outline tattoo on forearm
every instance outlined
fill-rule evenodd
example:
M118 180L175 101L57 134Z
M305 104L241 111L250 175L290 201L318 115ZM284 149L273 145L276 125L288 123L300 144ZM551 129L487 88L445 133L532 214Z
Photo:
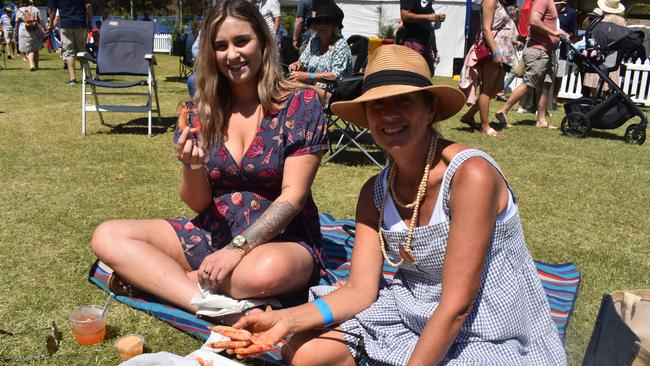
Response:
M288 225L298 212L300 210L287 201L281 202L273 202L267 210L262 214L258 220L242 233L252 247L268 241L280 233Z

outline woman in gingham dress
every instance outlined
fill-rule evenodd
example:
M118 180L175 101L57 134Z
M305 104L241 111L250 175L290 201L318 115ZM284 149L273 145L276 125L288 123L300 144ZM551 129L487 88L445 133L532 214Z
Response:
M333 111L346 120L370 129L375 141L391 156L392 164L364 185L358 201L356 235L349 281L340 288L312 287L313 302L289 309L244 317L234 326L252 329L254 343L270 343L285 335L297 333L283 349L283 356L294 365L350 365L355 363L374 365L565 365L565 355L531 257L525 245L514 194L498 166L487 154L441 138L430 124L451 117L462 108L464 97L456 88L431 85L427 63L417 53L401 46L380 47L368 66L364 79L363 94L353 101L332 104ZM391 286L379 290L383 260L399 268ZM339 323L335 330L317 332L308 330Z

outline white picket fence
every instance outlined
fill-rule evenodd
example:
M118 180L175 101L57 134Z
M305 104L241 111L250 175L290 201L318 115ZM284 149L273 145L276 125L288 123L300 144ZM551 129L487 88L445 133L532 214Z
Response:
M631 96L633 101L642 104L646 106L650 106L650 59L643 62L639 60L635 63L624 63L626 69L625 74L621 76L619 87L627 94ZM573 73L576 66L571 63L569 67L570 73L563 78L560 87L558 95L560 98L575 99L582 96L581 90L582 88L579 75Z
M171 54L172 48L172 34L154 34L154 52L161 53L166 53Z
M621 76L619 87L626 93L631 96L634 102L642 104L646 106L650 106L650 59L643 62L639 60L635 63L625 63L626 70L624 75ZM569 64L569 69L570 73L562 78L558 97L566 99L576 99L582 97L582 86L579 74L574 73L576 68L575 64ZM522 83L522 79L516 77L509 87L513 90Z

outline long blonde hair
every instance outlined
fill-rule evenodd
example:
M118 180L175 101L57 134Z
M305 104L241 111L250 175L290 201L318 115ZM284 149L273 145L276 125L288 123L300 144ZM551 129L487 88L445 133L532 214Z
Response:
M262 48L262 61L257 74L258 85L257 90L260 103L265 113L269 113L281 109L292 92L299 88L299 84L289 82L284 76L281 69L275 40L257 7L247 0L222 0L216 6L209 10L202 24L198 57L195 65L196 81L196 91L194 99L202 125L203 147L208 150L218 142L222 142L227 133L228 119L233 104L232 95L228 79L218 69L216 63L214 40L221 25L228 16L248 22L254 31Z

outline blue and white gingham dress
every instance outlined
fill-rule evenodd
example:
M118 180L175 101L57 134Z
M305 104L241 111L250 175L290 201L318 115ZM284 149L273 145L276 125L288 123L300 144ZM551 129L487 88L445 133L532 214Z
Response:
M441 365L538 365L549 366L566 364L565 354L557 330L550 317L550 310L532 259L526 247L518 212L496 223L491 245L488 249L481 283L473 309L459 332ZM459 167L470 157L481 156L501 171L495 161L485 153L477 150L466 150L454 156L446 172L441 186L445 221L414 229L412 250L418 263L406 263L399 268L390 287L381 289L377 300L372 306L341 325L342 330L363 336L366 354L361 359L364 365L405 365L409 358L427 322L440 301L443 263L450 225L449 195L452 178ZM405 242L406 231L390 231L382 228L391 257L399 259L398 242ZM375 180L374 204L381 208L388 167ZM356 357L356 337L345 335L350 350ZM321 296L331 289L312 287L312 295Z

